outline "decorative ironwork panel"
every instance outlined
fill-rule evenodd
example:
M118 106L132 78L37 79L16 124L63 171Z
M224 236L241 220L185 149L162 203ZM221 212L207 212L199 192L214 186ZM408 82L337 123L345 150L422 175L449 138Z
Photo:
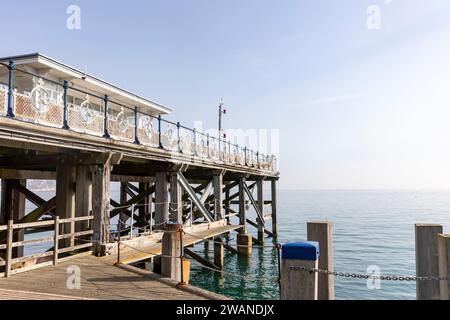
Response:
M154 147L158 147L159 143L158 131L157 124L157 119L145 114L138 113L138 137L141 144Z
M83 100L77 97L81 94L74 90L68 89L68 126L74 131L86 133L98 136L102 136L104 131L104 113L103 102L101 99L87 95L84 95Z
M183 127L181 127L180 130L180 148L183 153L189 155L193 155L195 150L193 149L195 148L194 141L194 131Z
M161 123L161 129L162 133L161 137L161 141L164 148L165 149L174 151L178 151L178 138L177 127L176 125L166 121L162 120Z
M135 138L134 109L125 108L109 101L108 108L108 126L110 136L114 139L123 141L134 142Z

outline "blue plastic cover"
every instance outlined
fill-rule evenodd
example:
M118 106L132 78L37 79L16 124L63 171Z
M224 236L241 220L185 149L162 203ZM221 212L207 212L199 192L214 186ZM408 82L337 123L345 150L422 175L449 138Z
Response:
M305 241L301 242L290 242L282 245L282 260L302 260L313 261L319 259L319 243L314 241Z

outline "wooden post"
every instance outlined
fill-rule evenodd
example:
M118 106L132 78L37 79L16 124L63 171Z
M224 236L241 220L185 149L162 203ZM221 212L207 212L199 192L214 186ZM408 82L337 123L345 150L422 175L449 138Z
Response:
M83 217L88 216L92 214L92 173L89 166L78 166L76 170L76 189L75 200L75 217ZM82 221L75 223L75 232L85 231L89 229L89 221Z
M104 245L110 242L110 219L109 214L110 192L110 182L111 166L109 161L102 165L97 165L93 167L93 214L94 218L93 229L94 233L93 236L93 240L95 244L95 251L96 255L105 255Z
M172 222L182 223L183 207L182 196L182 192L180 184L178 182L178 172L172 172L170 175L170 200L169 213L169 217Z
M439 277L450 277L450 234L438 234L438 255L439 273ZM440 300L450 300L450 280L440 280Z
M120 185L120 204L126 203L128 199L128 195L125 189L126 185L124 182L121 182ZM128 217L126 213L126 207L125 209L124 207L119 216L119 222L121 225L121 230L125 230L126 229L126 225L125 225L128 219ZM133 217L131 217L131 220L133 220Z
M61 218L75 218L75 204L76 182L76 166L64 165L64 163L60 163L56 169L56 206L55 211L57 216ZM70 234L75 232L75 223L74 221L70 223L62 224L61 229L61 234ZM62 240L60 244L64 247L74 246L74 237Z
M13 235L14 231L13 226L14 223L12 219L8 221L7 230L7 244L6 257L5 276L9 277L11 273L12 259L13 259L12 252Z
M264 178L262 177L258 177L256 182L257 188L257 204L262 216L262 219L264 219L264 192L263 188L264 184ZM258 228L258 242L262 244L264 243L264 227L265 221L260 219L258 216L257 220Z
M276 180L272 180L271 183L271 197L272 217L272 232L274 235L278 235L277 213L277 193L276 186L277 182Z
M214 247L214 264L221 269L223 269L224 263L224 249L222 241L222 239L218 237L215 238Z
M214 175L213 177L214 199L214 208L215 220L219 220L223 219L223 178L222 174L218 174L220 175Z
M156 172L155 205L155 229L164 229L164 224L167 220L169 215L168 208L168 180L166 172Z
M13 186L14 180L2 179L1 182L1 205L0 224L7 225L8 221L13 219Z
M180 231L182 228L182 224L168 222L165 227L165 231L162 238L162 249L161 270L161 274L163 277L167 277L177 281L181 281L181 266L180 262L181 254L181 246L180 239L181 235Z
M251 256L252 252L252 236L248 234L237 234L237 245L238 253L244 256Z
M438 237L437 235L442 233L443 229L442 225L430 224L416 224L415 228L416 250L416 275L428 277L433 276L437 277L439 275L438 254ZM435 280L429 281L416 281L416 290L417 300L439 300L440 296L440 288L439 281Z
M138 206L139 226L143 227L147 225L147 220L149 216L150 204L150 195L148 195L140 202L139 202ZM139 192L141 193L150 188L150 184L147 182L140 182L139 185Z
M290 268L294 267L318 268L319 252L319 244L316 242L309 242L303 242L289 243L282 245L282 251L280 292L281 300L318 300L318 273L295 269Z
M239 229L239 233L242 234L246 234L247 230L246 225L247 215L246 200L246 196L244 188L244 184L246 183L244 178L240 178L239 181L239 223L242 227Z
M53 263L55 266L58 262L59 244L59 217L57 216L55 216L54 221L54 250Z
M307 241L315 241L319 243L320 250L319 265L318 263L319 269L333 271L333 226L331 222L307 222ZM318 300L334 300L334 275L320 274L318 276Z

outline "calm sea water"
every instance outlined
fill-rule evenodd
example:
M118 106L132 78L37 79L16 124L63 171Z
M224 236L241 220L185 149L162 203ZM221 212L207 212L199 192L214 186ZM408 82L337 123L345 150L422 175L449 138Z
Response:
M279 191L278 198L279 242L306 239L306 222L314 220L326 220L334 222L334 262L336 271L366 273L368 266L375 265L380 266L382 274L415 275L414 236L414 223L440 223L444 225L444 231L450 232L450 192L410 191ZM269 246L275 242L268 237L266 243L267 248L254 248L250 259L225 252L225 276L203 268L196 262L191 259L191 284L237 299L279 299L277 280L278 275L276 251ZM415 299L415 283L395 282L382 281L380 290L368 290L365 280L342 278L336 278L336 299ZM196 252L213 259L212 245L206 251L202 243L194 247ZM230 244L234 245L236 236L233 232L230 237ZM41 197L48 198L51 193L40 193ZM30 247L26 250L30 253L39 248ZM118 192L112 191L113 198L118 198ZM250 210L249 215L254 220L255 213ZM255 233L255 229L249 225L249 231ZM266 227L270 229L270 221Z
M415 244L414 223L440 223L444 225L444 231L450 232L450 192L372 191L279 191L278 202L280 242L306 239L306 222L314 220L326 220L334 222L334 262L336 271L366 273L368 265L380 266L382 274L415 275L415 257L414 248ZM254 249L250 262L229 253L225 258L225 271L237 275L245 277L251 275L247 281L240 277L227 275L222 278L213 272L203 269L194 261L191 274L192 284L238 299L278 299L276 252L270 248ZM415 299L415 283L394 282L382 281L380 290L368 290L366 280L336 278L335 287L336 299ZM204 252L203 246L198 246L197 252Z

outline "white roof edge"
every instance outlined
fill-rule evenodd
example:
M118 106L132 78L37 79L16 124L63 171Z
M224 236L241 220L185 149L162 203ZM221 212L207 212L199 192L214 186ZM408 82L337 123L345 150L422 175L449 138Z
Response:
M39 62L48 65L53 68L72 75L74 77L80 78L86 77L85 81L113 92L138 102L142 104L155 109L164 114L170 114L173 110L168 107L145 98L129 91L122 89L117 86L94 76L85 73L79 70L40 53L33 53L29 54L14 56L0 58L3 62L11 60L17 62L19 59L22 63Z

